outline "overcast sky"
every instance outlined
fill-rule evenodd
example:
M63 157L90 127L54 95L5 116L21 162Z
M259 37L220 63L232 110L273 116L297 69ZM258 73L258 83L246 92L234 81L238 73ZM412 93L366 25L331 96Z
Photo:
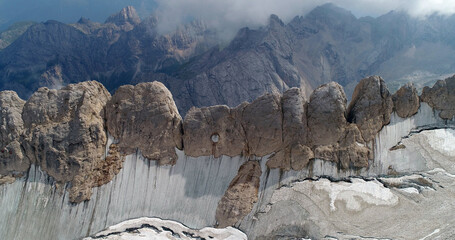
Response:
M68 23L77 21L82 16L102 22L111 14L128 5L134 6L142 18L154 12L158 14L162 22L162 30L173 29L179 22L192 17L201 18L213 26L221 28L237 28L243 26L255 26L266 24L268 18L272 13L276 14L286 22L297 15L303 15L316 6L329 2L332 2L339 6L347 9L357 16L378 16L393 10L404 10L412 15L420 17L437 12L441 14L455 14L455 1L451 0L321 0L0 0L0 26L4 26L16 21L30 20L41 21L52 19Z

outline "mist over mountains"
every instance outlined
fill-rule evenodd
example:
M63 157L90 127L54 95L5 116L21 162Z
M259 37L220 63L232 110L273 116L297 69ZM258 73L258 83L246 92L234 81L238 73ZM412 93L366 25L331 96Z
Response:
M349 11L332 4L326 4L315 8L303 16L295 16L289 21L283 21L280 15L269 15L267 25L254 28L241 28L229 43L220 42L220 32L211 24L201 20L193 20L179 26L172 31L163 34L160 28L161 18L154 15L141 20L134 7L128 7L110 17L102 24L82 17L76 24L66 24L56 21L35 24L9 46L0 52L0 90L15 90L22 98L26 98L39 87L57 88L66 84L90 80L98 80L111 92L121 85L156 80L163 82L172 92L180 111L184 113L193 106L206 106L220 104L235 106L244 101L250 101L267 92L281 92L292 87L301 87L303 95L307 97L312 90L324 83L335 81L343 85L349 97L358 80L369 75L382 75L392 90L409 81L416 82L417 87L431 84L436 80L452 74L455 66L454 54L455 16L432 15L425 18L414 17L402 11L393 11L378 17L357 17Z

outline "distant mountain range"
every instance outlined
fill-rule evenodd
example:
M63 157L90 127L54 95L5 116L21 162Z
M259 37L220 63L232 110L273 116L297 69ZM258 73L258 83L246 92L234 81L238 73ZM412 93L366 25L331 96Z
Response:
M266 92L282 92L291 87L301 87L303 95L308 98L313 89L324 83L335 81L343 85L349 97L360 78L370 75L381 75L388 83L392 91L405 82L414 81L419 86L427 85L455 72L455 16L445 17L434 15L424 19L416 19L402 12L391 12L377 18L366 17L357 18L348 11L331 4L327 4L316 8L305 16L298 16L288 23L284 23L278 16L272 15L267 26L257 29L241 28L234 39L222 47L215 31L201 21L194 21L181 26L173 32L165 34L157 33L158 19L152 16L142 21L131 6L108 18L105 23L98 23L82 18L75 24L68 24L52 21L27 26L27 30L8 46L0 51L0 90L15 90L22 98L26 98L39 87L46 86L54 89L67 84L88 80L96 80L104 84L112 92L120 85L157 80L163 82L171 91L182 114L193 106L206 106L218 104L237 105L244 101L251 101ZM0 34L0 44L5 38Z

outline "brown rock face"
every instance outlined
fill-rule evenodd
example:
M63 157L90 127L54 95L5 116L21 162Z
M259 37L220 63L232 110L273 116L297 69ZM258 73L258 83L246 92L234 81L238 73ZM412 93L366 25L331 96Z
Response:
M356 123L362 134L363 138L366 142L373 140L376 134L382 127L390 122L391 114L393 110L393 103L392 98L382 78L378 76L373 76L368 78L362 79L356 87L353 94L352 99L347 112L348 113L347 118L349 122Z
M8 175L14 172L24 172L28 170L30 164L28 159L24 157L24 154L21 148L20 143L21 134L23 133L24 129L22 118L22 112L25 101L19 98L15 92L9 91L2 91L0 94L0 175Z
M248 146L249 154L259 156L264 156L280 149L282 145L282 111L280 97L278 94L266 94L244 107L242 117L242 123L246 136Z
M72 182L72 186L70 190L70 201L79 202L90 199L92 187L96 186L95 182L96 168L103 162L105 147L107 139L104 129L104 106L111 96L99 82L91 81L67 86L59 90L52 90L45 88L41 88L31 96L25 105L22 116L26 130L25 137L23 144L27 155L33 163L39 166L59 183Z
M319 145L327 145L336 144L342 135L347 124L345 116L346 104L347 100L343 88L338 83L332 82L331 83L323 85L316 89L311 96L308 106L308 142L310 146Z
M236 177L231 182L228 188L219 203L216 212L217 227L223 228L228 226L232 226L248 214L250 213L255 202L257 202L259 185L260 184L261 168L259 162L255 161L248 161L241 166Z
M340 164L341 168L346 169L356 167L354 168L359 168L368 167L368 160L373 158L372 153L365 145L360 131L355 124L350 124L346 129L339 143L337 155L338 160Z
M303 169L307 167L310 160L314 158L314 154L312 150L308 147L304 145L298 144L296 144L291 147L290 156L290 160L291 168L294 170L298 171Z
M455 75L451 77L444 80L440 80L436 82L432 88L426 87L422 90L421 101L428 103L432 107L436 109L441 111L439 116L444 119L453 119L455 115Z
M176 147L182 150L182 120L180 115L169 91L161 82L150 82L148 83L141 83L135 86L127 85L121 87L116 91L111 100L107 103L106 108L107 129L112 136L119 141L118 146L121 153L128 154L134 153L139 148L142 152L143 156L151 160L157 160L161 164L175 164L177 157L175 150Z
M291 145L295 143L302 143L302 144L307 142L307 130L306 103L304 98L301 93L300 89L296 88L292 88L283 93L282 101L283 121L283 144L286 146Z
M192 108L186 115L183 125L184 130L183 140L185 148L185 154L192 156L204 156L213 155L216 157L220 157L221 155L236 156L246 153L247 149L245 133L241 124L241 111L244 107L240 105L238 109L231 109L226 106L212 106L214 107L200 108Z
M416 89L412 83L408 83L400 88L392 97L394 105L394 110L396 111L397 115L403 118L407 118L417 113L420 106L420 102L418 94Z
M286 170L295 169L301 169L306 166L311 158L313 158L313 153L309 147L302 145L306 143L307 135L306 103L298 88L291 88L284 93L281 100L282 104L283 118L283 141L281 149L272 156L267 163L268 168L280 168Z

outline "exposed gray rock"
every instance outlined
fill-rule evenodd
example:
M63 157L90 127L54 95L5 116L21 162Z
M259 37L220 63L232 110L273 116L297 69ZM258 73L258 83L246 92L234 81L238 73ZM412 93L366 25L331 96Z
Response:
M299 88L291 88L283 93L282 99L283 123L283 142L284 146L296 143L306 143L308 131L307 127L306 104L304 97L301 92Z
M413 83L408 83L400 88L392 97L394 105L394 110L396 111L397 115L403 118L407 118L417 113L420 106L420 100L418 94L418 93Z
M441 111L439 116L444 119L453 119L455 115L455 76L442 80L437 81L432 88L426 87L423 90L421 96L422 101L428 103L432 107L436 109Z
M302 144L306 144L307 134L307 130L306 103L299 88L292 88L284 92L281 100L282 104L283 118L283 141L281 149L272 156L267 163L268 168L280 168L285 170L296 169L300 169L308 164L309 159L313 157L312 150Z
M281 103L279 94L266 94L244 107L242 114L242 125L245 132L248 146L248 153L251 155L264 156L280 149L282 145L282 128L283 120Z
M11 91L2 91L0 94L0 175L10 175L16 172L20 173L28 170L30 164L28 159L25 157L20 145L21 139L20 139L24 129L22 118L22 112L25 101L19 98L15 92Z
M310 160L314 158L314 154L312 150L307 146L300 144L296 144L291 147L290 156L290 162L292 170L298 171L303 169L307 167Z
M346 169L352 167L357 167L359 168L368 166L368 159L372 157L368 148L362 145L364 141L359 130L355 124L348 124L345 117L346 103L346 98L343 89L339 84L332 82L332 83L324 85L315 90L311 97L308 107L308 126L309 130L308 137L308 141L314 150L314 157L319 159L336 162L341 168Z
M119 12L110 16L106 21L106 23L113 23L118 26L122 26L128 30L131 30L134 26L139 24L141 21L136 11L132 6L129 6L124 8Z
M388 124L390 121L391 114L393 110L393 101L384 81L380 76L372 76L361 80L355 89L347 111L347 118L349 122L356 123L362 134L364 140L368 142L374 139L374 137L384 125Z
M25 137L23 144L28 158L51 176L60 184L71 182L70 197L71 202L79 202L90 199L91 193L91 188L97 186L96 182L107 182L98 180L104 160L104 156L107 139L104 123L104 106L111 96L99 82L91 81L77 84L71 84L59 90L51 90L47 88L41 88L31 96L25 105L22 116L26 130ZM107 175L103 173L101 177L110 181L114 175ZM115 167L115 164L103 165L108 168Z
M247 153L248 152L245 133L241 124L241 113L244 107L243 105L235 109L231 109L226 106L216 106L204 108L192 108L187 114L184 120L183 126L184 130L183 141L185 149L185 154L192 156L204 156L213 155L216 157L220 157L221 155L236 156Z
M107 129L112 136L119 141L118 144L119 150L124 154L130 154L136 152L136 149L140 149L144 157L150 160L157 160L161 164L174 164L177 159L175 148L182 149L182 120L179 114L176 106L168 89L161 82L151 82L147 83L141 83L135 86L127 85L121 87L116 91L111 100L107 103L106 108Z
M323 85L316 89L311 96L308 106L308 142L309 146L322 145L327 145L336 144L344 132L347 125L347 122L345 116L346 104L347 100L343 88L338 83L333 82Z
M54 65L46 70L41 76L39 85L42 86L47 86L48 88L55 89L60 89L64 84L62 73L62 69L60 65Z
M254 203L257 202L258 196L258 192L260 181L260 177L262 173L259 162L255 161L246 161L240 168L236 177L231 182L223 197L220 201L216 210L216 215L217 227L224 228L222 227L232 226L249 214L253 208Z
M369 163L368 160L373 158L373 152L369 148L365 146L361 133L357 126L354 124L349 124L346 129L343 136L339 142L337 156L337 158L340 164L341 168L345 169L354 168L363 168L368 167Z

